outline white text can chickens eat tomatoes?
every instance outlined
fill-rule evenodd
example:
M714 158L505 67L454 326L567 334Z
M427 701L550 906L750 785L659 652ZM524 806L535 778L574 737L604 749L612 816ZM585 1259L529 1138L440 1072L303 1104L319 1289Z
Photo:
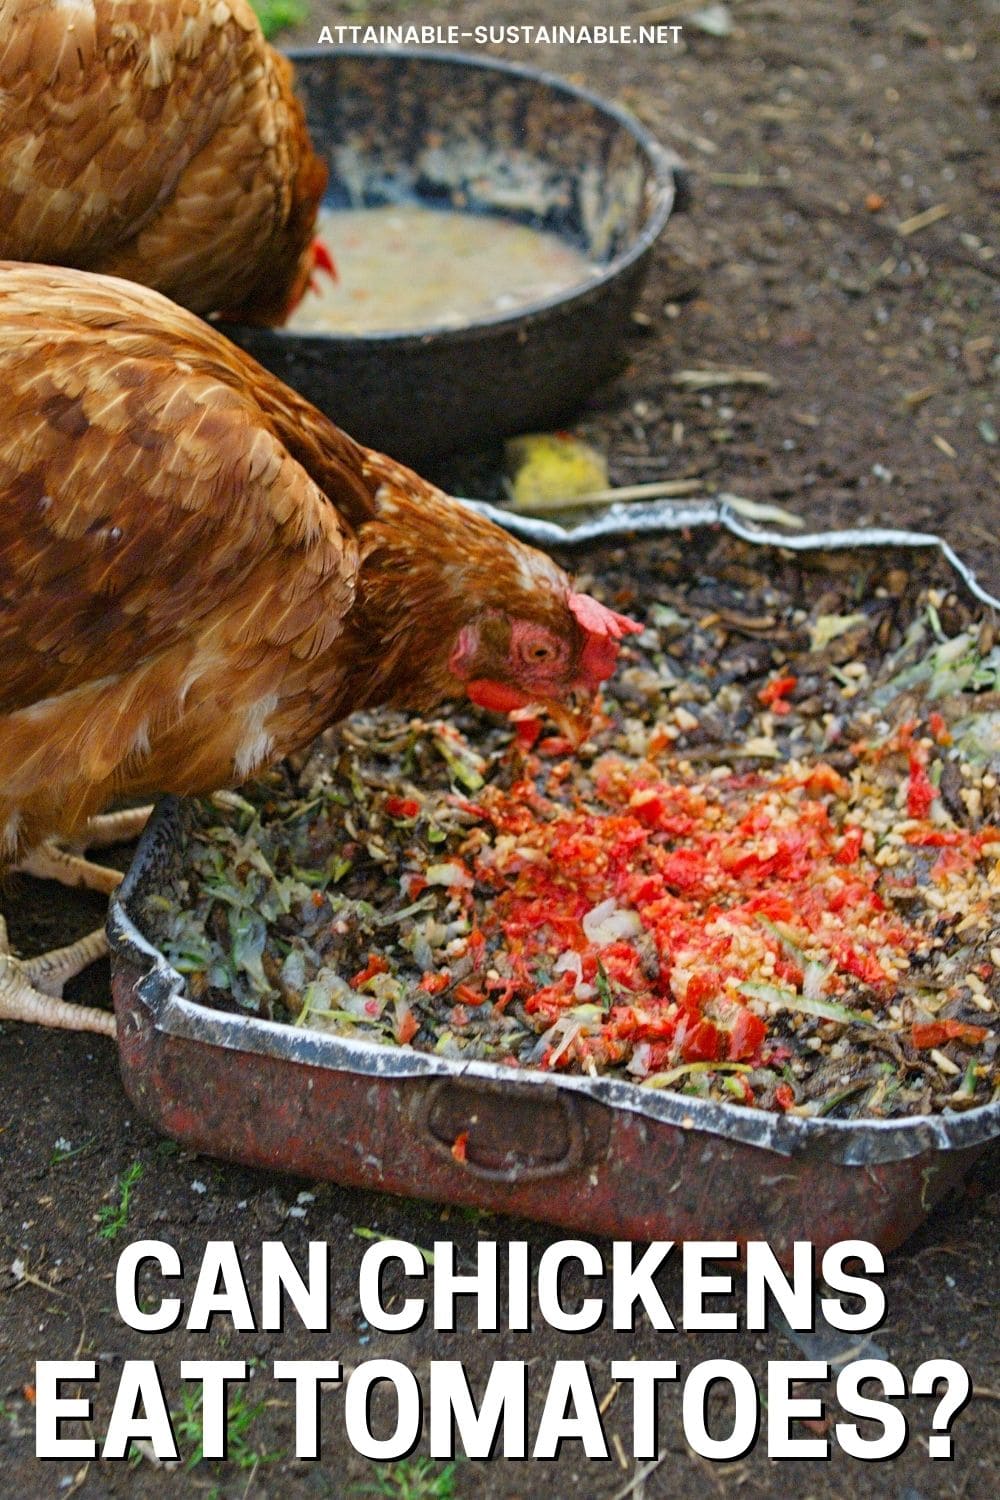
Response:
M435 1241L432 1257L408 1241L385 1239L369 1246L358 1271L361 1312L371 1326L393 1334L416 1329L429 1314L435 1332L471 1325L481 1330L529 1330L537 1320L562 1331L584 1332L608 1319L615 1330L633 1330L640 1307L655 1330L767 1330L767 1293L774 1298L791 1327L804 1331L815 1326L815 1294L820 1278L830 1293L820 1300L828 1325L855 1333L876 1328L885 1311L885 1296L876 1279L885 1268L881 1252L867 1241L842 1241L828 1249L817 1267L812 1245L801 1241L794 1246L792 1272L784 1272L769 1244L751 1241L745 1248L746 1312L741 1321L732 1275L708 1267L711 1262L737 1261L737 1242L655 1242L643 1250L628 1241L615 1241L608 1266L600 1250L587 1240L559 1240L544 1250L533 1267L528 1241L506 1242L503 1267L500 1241L479 1241L475 1272L457 1271L452 1241ZM235 1245L229 1240L209 1241L193 1279L168 1241L134 1242L119 1258L115 1287L119 1316L138 1332L162 1332L179 1326L204 1331L214 1316L228 1316L235 1330L283 1330L286 1300L305 1329L328 1332L330 1325L329 1268L334 1247L324 1240L310 1241L306 1267L298 1267L282 1241L265 1241L261 1247L259 1284L251 1289ZM657 1292L655 1276L671 1256L682 1259L683 1300L676 1319ZM568 1306L561 1287L565 1270L578 1267L595 1293ZM406 1293L401 1305L390 1312L384 1287L391 1273ZM732 1307L720 1311L719 1298L728 1298ZM847 1301L861 1298L860 1311Z
M503 1278L499 1243L480 1241L476 1271L458 1271L452 1241L436 1241L432 1253L401 1240L384 1240L367 1249L359 1273L360 1310L372 1328L403 1335L427 1320L442 1332L468 1322L483 1330L531 1330L534 1313L551 1328L584 1334L607 1319L615 1330L633 1330L639 1313L671 1338L670 1353L683 1355L683 1331L706 1328L735 1333L766 1330L772 1301L794 1331L811 1331L820 1316L830 1328L861 1334L878 1326L885 1313L882 1252L866 1241L842 1241L827 1249L819 1265L809 1242L796 1243L787 1274L768 1244L751 1242L744 1247L745 1289L738 1300L733 1275L710 1263L737 1260L736 1242L654 1243L645 1248L615 1241L609 1264L591 1241L564 1240L548 1246L533 1266L528 1242L508 1243ZM700 1456L719 1463L744 1457L759 1442L763 1418L769 1458L827 1459L834 1442L850 1456L867 1461L892 1460L909 1442L911 1421L896 1402L913 1394L937 1398L926 1447L930 1458L951 1457L950 1427L972 1389L967 1372L955 1360L928 1358L909 1379L888 1359L863 1357L863 1339L855 1355L836 1372L827 1360L770 1361L763 1393L752 1371L736 1359L716 1358L685 1368L681 1359L612 1361L603 1378L632 1399L631 1455L638 1461L656 1459L661 1451L668 1387L681 1388L679 1421L685 1442ZM491 1364L483 1390L473 1393L460 1360L430 1360L416 1369L399 1359L375 1358L344 1369L339 1359L275 1360L270 1374L280 1390L294 1389L296 1458L321 1458L324 1430L338 1418L354 1451L376 1462L403 1458L427 1435L431 1458L556 1458L563 1443L577 1442L585 1458L605 1461L610 1455L593 1369L584 1358L553 1361L539 1397L537 1361L499 1360ZM261 1245L259 1280L251 1289L233 1241L209 1241L186 1298L186 1272L172 1244L136 1241L119 1258L115 1285L119 1316L137 1331L205 1330L215 1316L229 1317L235 1331L282 1330L287 1308L312 1332L330 1332L329 1243L310 1241L306 1266L299 1268L281 1241ZM39 1361L36 1366L36 1455L44 1458L125 1460L138 1440L162 1462L182 1462L161 1372L153 1359L124 1361L101 1440L94 1436L97 1360ZM226 1458L228 1391L255 1375L246 1360L181 1360L179 1380L199 1383L205 1459ZM654 1277L673 1254L682 1260L681 1306L677 1322L660 1295ZM563 1272L581 1273L594 1295L569 1295ZM403 1281L414 1295L387 1295L390 1281ZM88 1423L88 1436L66 1435L62 1425ZM372 1424L372 1394L381 1389L381 1418ZM343 1394L343 1411L328 1398L334 1390ZM834 1399L840 1421L826 1415Z

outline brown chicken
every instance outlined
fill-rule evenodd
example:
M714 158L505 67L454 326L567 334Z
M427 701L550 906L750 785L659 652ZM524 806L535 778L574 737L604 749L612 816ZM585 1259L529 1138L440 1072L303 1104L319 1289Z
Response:
M328 172L310 145L301 106L292 93L290 64L265 42L249 0L0 0L0 257L65 265L122 276L156 288L197 313L220 311L253 323L280 323L302 295L315 265L333 266L311 235Z
M424 711L456 695L501 712L541 703L567 728L575 722L566 704L594 692L613 670L621 636L639 627L572 587L560 567L390 460L358 446L315 409L201 321L143 287L75 271L0 263L0 865L78 882L88 868L51 843L53 836L78 837L84 846L121 832L121 820L93 818L114 801L161 792L204 793L242 781L352 710L382 704ZM111 1031L111 1016L44 997L101 950L102 938L24 963L11 958L0 929L0 1017Z

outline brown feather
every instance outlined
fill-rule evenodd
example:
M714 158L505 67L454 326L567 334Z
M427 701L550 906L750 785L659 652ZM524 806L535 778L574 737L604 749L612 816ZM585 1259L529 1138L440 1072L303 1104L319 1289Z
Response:
M0 263L0 867L47 835L70 832L118 796L205 792L239 781L353 709L386 702L426 709L459 687L449 669L450 651L465 622L483 609L526 614L574 637L579 634L567 605L569 582L559 568L382 455L364 450L210 327L149 289L79 271Z
M287 61L266 44L248 0L0 0L0 256L107 272L148 284L197 312L225 310L250 322L280 322L301 294L312 267L310 244L327 170L311 147Z

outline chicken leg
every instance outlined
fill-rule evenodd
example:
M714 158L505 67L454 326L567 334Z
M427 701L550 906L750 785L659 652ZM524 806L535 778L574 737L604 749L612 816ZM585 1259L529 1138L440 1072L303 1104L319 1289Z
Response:
M32 1022L57 1028L95 1032L114 1037L116 1026L115 1017L107 1011L72 1004L61 999L62 985L108 951L106 935L103 928L93 931L73 944L24 960L14 957L10 951L5 920L0 915L0 1021L12 1020Z
M109 894L116 889L122 878L120 871L91 862L55 840L46 840L14 867L16 871L44 879L53 879L69 887L80 887L99 890ZM152 810L148 805L95 816L87 821L80 837L73 841L80 850L109 846L130 841L142 831Z
M70 945L27 959L17 959L10 951L5 920L0 915L0 1020L20 1020L66 1029L97 1032L111 1036L115 1035L115 1017L105 1010L68 1003L61 998L63 984L109 951L104 928L97 929ZM110 894L122 880L121 872L92 862L50 840L39 846L16 867L22 873L56 880L68 886L95 889ZM136 836L145 824L151 808L145 807L96 816L88 821L78 844L85 849L122 843Z

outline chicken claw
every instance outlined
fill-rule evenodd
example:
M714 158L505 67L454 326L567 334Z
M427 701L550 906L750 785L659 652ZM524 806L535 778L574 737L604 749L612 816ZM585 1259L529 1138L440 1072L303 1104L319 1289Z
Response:
M50 879L72 888L88 888L109 894L115 890L123 878L120 871L94 863L62 848L53 841L47 840L13 867L16 872L33 876L39 879Z
M0 1021L10 1020L32 1022L56 1028L94 1032L114 1037L116 1030L115 1017L107 1011L72 1004L60 998L63 984L109 950L104 929L97 929L70 945L24 960L14 957L10 952L6 923L0 915Z
M18 959L11 953L4 919L0 915L0 1019L32 1022L57 1028L116 1035L115 1015L101 1009L73 1004L62 1000L62 986L109 950L104 928L96 929L70 945L26 959ZM122 881L122 872L91 862L50 839L35 849L15 867L19 872L43 879L53 879L69 887L84 887L110 894ZM77 842L83 849L123 843L135 837L143 828L152 809L141 807L91 817Z
M153 810L152 804L93 816L87 820L81 837L76 841L82 849L105 847L130 842L141 834Z
M89 888L111 894L123 880L120 871L93 862L51 840L47 840L32 851L14 867L16 871L42 879L51 879L71 888ZM79 838L71 841L80 849L109 846L130 841L141 832L152 810L148 805L95 816L88 820Z

